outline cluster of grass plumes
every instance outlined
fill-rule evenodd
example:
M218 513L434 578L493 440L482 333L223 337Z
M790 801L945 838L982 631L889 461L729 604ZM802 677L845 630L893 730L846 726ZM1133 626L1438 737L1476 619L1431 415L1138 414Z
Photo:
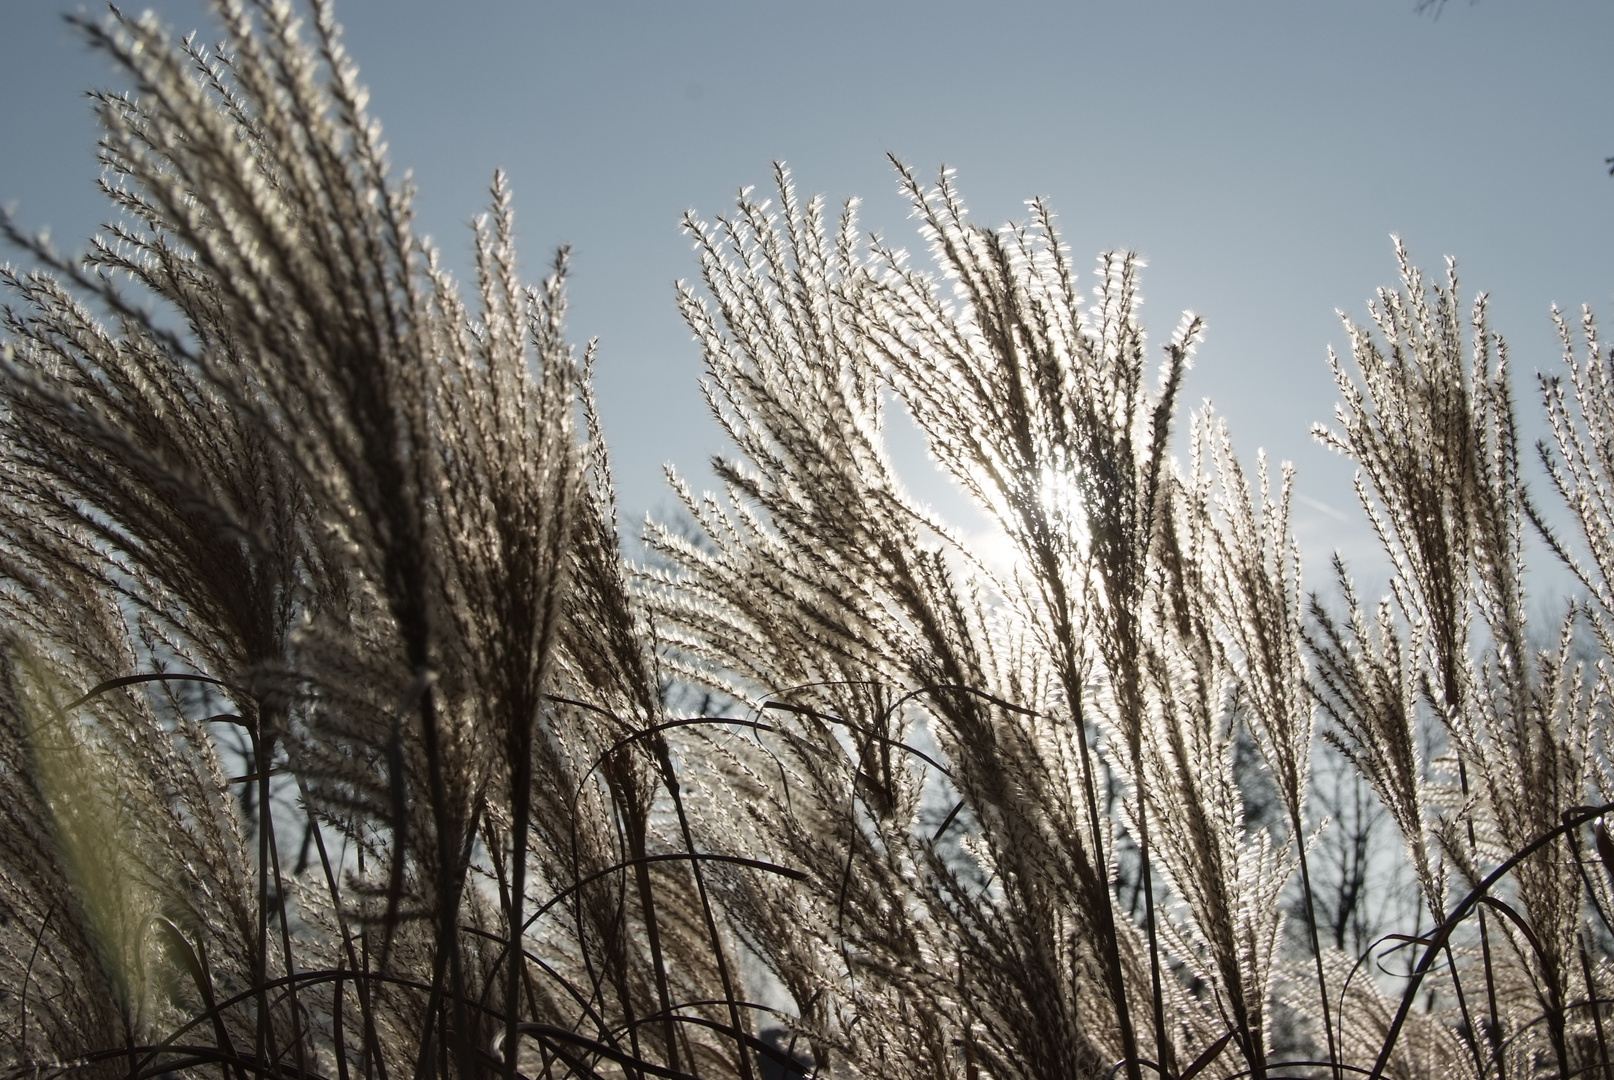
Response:
M1023 227L972 224L947 174L931 189L898 165L936 270L926 272L777 178L778 206L748 194L716 225L687 218L703 275L679 300L707 364L706 396L735 453L714 463L724 492L700 497L675 477L688 517L647 528L645 566L625 561L589 370L564 335L564 253L538 288L519 281L503 180L477 227L470 302L417 236L326 4L303 26L285 3L220 2L223 44L211 51L121 14L83 29L121 65L134 90L98 96L106 193L119 214L83 259L65 260L6 224L39 271L6 270L0 417L0 1065L4 1076L540 1077L883 1076L899 1077L1570 1076L1609 1070L1614 844L1593 822L1614 793L1606 661L1614 652L1614 354L1564 325L1567 377L1541 382L1552 437L1538 452L1567 516L1531 501L1506 355L1479 305L1464 318L1455 279L1430 290L1407 262L1335 368L1343 401L1325 440L1360 465L1360 500L1390 559L1389 595L1364 604L1342 564L1334 599L1305 594L1289 516L1291 473L1246 472L1216 416L1178 404L1202 322L1190 315L1152 361L1139 315L1137 258L1109 253L1084 293L1042 203ZM999 527L1014 555L989 561L904 490L881 433L895 401L927 436L932 457ZM1526 619L1523 556L1533 530L1585 585L1544 649ZM1417 898L1388 923L1370 912L1370 879L1394 862ZM1313 789L1318 732L1340 766Z
M4 791L5 1053L12 1069L71 1068L149 1075L186 1068L311 1075L525 1072L607 1056L746 1062L751 1053L735 1009L703 1003L737 998L714 919L680 837L653 816L671 760L647 729L660 719L660 687L618 561L602 459L581 426L585 369L562 335L564 258L540 288L518 283L503 180L477 233L474 311L410 227L407 192L388 181L378 137L326 6L303 29L285 4L222 5L224 44L215 52L169 41L152 22L119 17L84 30L126 70L135 91L98 97L107 194L122 213L82 262L63 261L11 230L46 269L8 273L3 395ZM622 867L636 871L640 890L623 902Z

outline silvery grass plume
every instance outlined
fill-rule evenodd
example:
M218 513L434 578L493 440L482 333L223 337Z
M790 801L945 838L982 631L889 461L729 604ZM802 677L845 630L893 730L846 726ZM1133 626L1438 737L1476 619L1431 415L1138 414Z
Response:
M172 43L149 17L82 26L134 83L130 95L98 94L106 193L121 214L81 262L59 258L7 226L46 269L6 272L4 550L0 557L8 629L4 742L8 834L4 874L7 1061L19 1069L295 1071L305 1075L511 1072L561 1061L638 1059L640 1017L670 1010L669 989L646 995L635 929L657 916L628 916L609 885L647 851L646 821L662 794L645 776L654 756L630 744L603 775L593 751L622 733L601 720L621 690L590 662L588 641L562 643L569 582L598 587L606 506L587 482L575 423L582 373L563 337L563 261L541 289L517 281L507 194L496 178L493 213L477 229L478 308L472 313L409 224L408 192L388 180L380 137L326 4L314 4L311 36L286 4L224 4L220 49ZM702 981L716 942L712 914L662 873L660 971L678 971L679 1000L727 997ZM731 1023L720 1041L744 1065L743 1025ZM687 1059L713 1040L679 1030Z
M1583 608L1571 603L1553 647L1532 648L1525 617L1523 535L1526 516L1534 516L1522 476L1516 420L1505 343L1488 328L1483 295L1464 320L1454 268L1443 285L1428 288L1399 245L1403 291L1380 291L1371 331L1347 322L1357 378L1333 362L1342 395L1335 431L1319 428L1319 437L1357 462L1361 502L1392 563L1391 595L1370 620L1339 567L1349 615L1343 623L1316 604L1321 680L1339 744L1373 784L1404 837L1428 914L1440 925L1455 915L1452 883L1467 891L1538 838L1556 834L1591 794L1595 731L1605 723L1607 675L1580 660L1576 629ZM1527 1070L1546 1059L1565 1076L1602 1059L1601 1016L1581 1004L1596 997L1583 909L1583 872L1573 844L1552 843L1517 861L1511 895L1488 894L1478 912L1477 941L1439 941L1452 979L1449 999L1475 1072ZM1554 416L1567 446L1573 446L1573 424L1562 409ZM1438 737L1439 757L1426 763L1418 746Z
M1576 334L1567 317L1555 309L1553 315L1563 349L1563 375L1538 374L1540 388L1551 428L1551 440L1543 440L1536 446L1553 488L1566 505L1584 548L1579 554L1537 513L1531 516L1555 551L1585 587L1591 602L1587 613L1603 653L1614 651L1608 619L1614 605L1614 507L1610 503L1609 482L1614 473L1614 440L1610 439L1608 406L1614 401L1614 356L1601 346L1594 314L1585 307L1579 321L1580 347L1577 351Z
M778 208L744 193L732 218L687 222L702 262L705 296L685 290L683 310L707 358L709 403L740 454L715 462L728 499L683 493L699 538L653 527L651 542L670 568L647 583L669 657L684 676L751 708L750 739L713 736L707 749L723 779L706 811L717 831L748 836L774 859L809 871L810 890L736 879L725 902L745 940L784 985L816 1063L901 1075L1069 1076L1158 1058L1203 1067L1233 1038L1249 1069L1262 1072L1271 1046L1265 1005L1272 988L1291 838L1248 829L1231 749L1250 688L1285 796L1304 806L1311 716L1300 650L1298 585L1284 502L1253 504L1224 439L1217 456L1223 495L1214 500L1209 478L1179 479L1166 456L1178 388L1201 323L1190 317L1168 345L1158 390L1147 388L1135 258L1103 258L1092 310L1085 310L1046 208L1035 203L1033 225L994 232L969 223L948 177L927 191L904 168L900 175L953 296L891 249L860 245L851 203L831 235L819 199L801 203L781 170ZM929 438L933 455L1014 540L1020 556L1010 571L991 570L903 490L883 445L882 387L895 392ZM1141 911L1122 909L1111 870L1119 842L1142 854ZM1105 799L1112 775L1130 792L1118 820Z

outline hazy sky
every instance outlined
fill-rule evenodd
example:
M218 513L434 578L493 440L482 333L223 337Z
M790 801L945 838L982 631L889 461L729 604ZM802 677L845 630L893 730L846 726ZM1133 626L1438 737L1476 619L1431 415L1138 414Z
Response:
M672 460L699 481L719 438L696 393L701 362L673 307L673 282L696 268L678 223L685 208L722 214L741 185L766 185L771 160L788 160L801 192L864 196L864 226L906 247L919 246L884 155L893 153L927 173L950 164L977 219L1023 218L1025 197L1049 196L1080 268L1106 247L1131 247L1145 255L1145 314L1159 343L1188 307L1206 316L1210 331L1188 383L1188 400L1214 399L1247 456L1258 446L1299 465L1300 531L1314 567L1330 547L1366 550L1344 465L1310 441L1309 424L1332 416L1326 347L1343 343L1335 309L1365 318L1365 299L1395 277L1389 234L1399 233L1426 268L1457 255L1466 291L1489 290L1533 418L1533 371L1558 364L1548 306L1591 303L1614 319L1614 184L1602 159L1614 154L1614 5L1604 0L1453 0L1438 20L1414 14L1414 0L1200 0L1088 3L705 0L349 3L337 7L398 170L414 170L421 223L460 267L494 167L511 174L526 270L536 279L557 242L573 245L572 336L601 338L600 391L628 518L665 503L659 465ZM69 3L0 0L0 198L29 226L49 226L59 247L77 247L98 221L91 115L81 91L117 79L60 19ZM211 30L201 4L168 2L157 7L172 28ZM921 479L916 489L951 510L944 487Z

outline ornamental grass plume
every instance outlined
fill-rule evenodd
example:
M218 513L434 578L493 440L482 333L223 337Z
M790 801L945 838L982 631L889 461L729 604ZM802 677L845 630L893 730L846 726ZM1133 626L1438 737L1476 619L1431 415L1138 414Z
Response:
M643 560L626 558L592 374L595 344L576 354L565 333L565 250L537 287L522 281L509 187L498 174L473 233L474 285L461 288L413 226L328 3L219 0L217 50L120 13L80 26L132 85L96 96L111 222L81 259L58 256L7 219L6 235L36 269L6 268L0 374L0 1076L412 1078L981 1077L1576 1076L1609 1069L1607 993L1614 956L1609 728L1614 549L1607 431L1614 363L1587 314L1577 336L1560 317L1566 370L1540 383L1552 435L1537 451L1567 517L1532 500L1506 350L1479 301L1465 316L1455 275L1430 288L1400 248L1401 290L1384 290L1334 366L1342 403L1323 440L1358 464L1360 501L1391 563L1388 596L1363 597L1337 556L1333 597L1304 592L1290 516L1293 470L1246 465L1209 405L1179 418L1203 321L1190 313L1155 352L1142 323L1139 257L1108 252L1082 282L1044 202L1001 229L972 221L947 170L931 186L894 162L927 249L918 258L859 230L854 199L835 216L776 166L772 199L747 189L726 218L685 217L701 275L676 298L705 363L705 399L731 445L707 494L673 472L683 518L645 524ZM1013 557L993 562L907 489L884 434L894 408L915 421L934 461L1007 537ZM1526 621L1526 538L1533 529L1584 586L1545 639ZM1417 894L1398 922L1370 935L1364 891L1396 874ZM1332 790L1313 791L1318 734L1340 755ZM1381 813L1401 843L1373 840Z
M1342 395L1337 432L1318 429L1323 439L1359 463L1358 494L1392 562L1391 597L1381 607L1372 644L1354 597L1349 634L1318 610L1325 641L1319 643L1343 747L1375 785L1406 840L1429 913L1440 924L1451 915L1450 881L1473 890L1499 858L1559 829L1563 816L1589 800L1595 735L1607 695L1606 676L1577 658L1575 640L1582 609L1571 602L1554 648L1531 648L1524 612L1523 528L1532 506L1524 486L1506 345L1488 326L1483 295L1467 320L1468 349L1454 265L1443 286L1429 290L1398 244L1404 292L1381 291L1372 313L1378 336L1347 322L1360 384L1333 362ZM1569 1002L1579 993L1594 999L1590 961L1585 957L1583 871L1573 844L1544 845L1518 864L1513 897L1488 895L1478 912L1479 966L1466 965L1447 948L1455 998L1476 1071L1515 1069L1549 1052L1560 1074L1570 1075L1576 1059ZM1408 726L1421 704L1447 739L1435 784L1427 783Z
M286 4L221 5L224 43L218 52L168 40L153 21L119 16L83 28L131 77L132 95L98 95L106 191L121 215L82 263L59 258L9 227L45 269L7 272L5 572L12 677L90 689L54 722L146 733L119 764L154 783L195 759L157 801L172 811L146 820L181 857L171 875L153 875L190 978L174 981L170 1024L111 1024L101 1011L131 997L95 989L95 907L72 888L73 844L49 843L52 794L28 759L28 732L8 721L8 807L30 810L8 866L7 924L39 945L7 944L19 992L12 1061L97 1068L114 1044L135 1072L217 1064L234 1071L362 1072L515 1070L522 1054L573 1061L580 1045L633 1060L618 1019L653 1012L639 999L584 1007L599 1022L580 1034L572 1011L604 948L626 989L642 969L613 898L582 880L620 864L612 799L647 810L653 795L611 790L592 763L597 686L586 671L560 704L560 628L584 509L584 448L573 430L581 371L563 337L562 261L546 286L531 291L516 279L507 194L496 177L493 215L477 229L478 309L473 316L409 225L408 193L388 181L378 135L327 6L315 5L310 36ZM698 984L711 941L668 936L668 965ZM512 925L535 925L547 957L506 946ZM176 1059L164 1040L210 1030L211 1046ZM689 919L674 881L661 900L666 920ZM533 910L539 888L579 902Z

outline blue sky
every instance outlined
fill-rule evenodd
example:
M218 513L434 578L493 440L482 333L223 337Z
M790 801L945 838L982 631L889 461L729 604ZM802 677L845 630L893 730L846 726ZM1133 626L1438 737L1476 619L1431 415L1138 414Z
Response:
M599 386L627 518L666 504L659 467L672 460L699 482L719 439L696 394L701 361L673 309L673 281L695 270L678 218L691 206L707 217L726 210L739 186L767 184L771 160L788 160L800 191L864 197L864 226L908 248L919 246L884 155L890 151L927 173L950 164L976 217L991 222L1022 216L1026 196L1049 196L1080 268L1106 247L1134 247L1149 261L1143 288L1154 341L1165 340L1185 307L1205 315L1210 329L1187 388L1189 401L1212 398L1248 457L1258 446L1299 466L1299 529L1314 569L1334 545L1362 558L1371 545L1352 503L1349 468L1311 442L1309 425L1332 414L1326 347L1343 343L1335 308L1363 317L1374 287L1393 283L1392 231L1433 271L1447 253L1458 256L1466 292L1490 291L1495 325L1510 339L1522 397L1533 406L1532 372L1558 363L1548 306L1591 303L1608 316L1614 292L1614 183L1602 161L1614 152L1614 6L1601 0L1453 0L1438 20L1414 14L1414 0L1156 0L1098 3L698 0L348 3L336 7L399 170L414 170L421 223L458 267L495 166L512 176L524 263L538 277L557 242L573 245L572 335L601 338ZM60 20L70 3L1 0L0 198L29 226L49 226L59 247L77 247L102 215L94 190L93 127L82 90L117 80ZM210 25L199 3L160 3L163 20L180 31ZM957 513L948 490L914 468L916 491ZM897 428L897 440L918 467L917 441Z

